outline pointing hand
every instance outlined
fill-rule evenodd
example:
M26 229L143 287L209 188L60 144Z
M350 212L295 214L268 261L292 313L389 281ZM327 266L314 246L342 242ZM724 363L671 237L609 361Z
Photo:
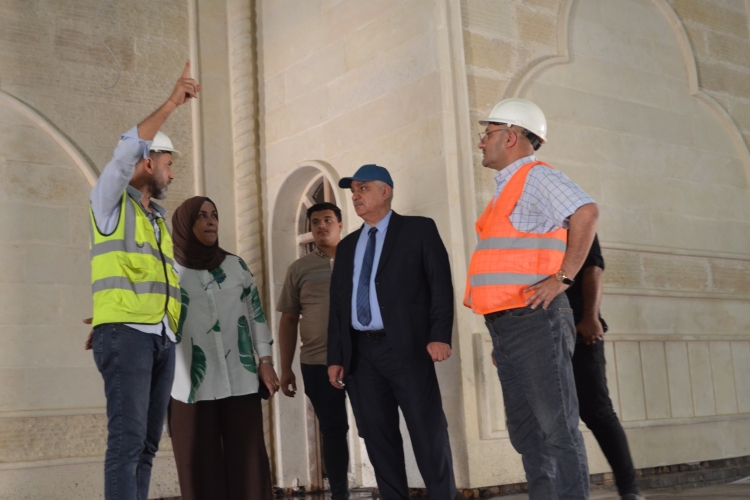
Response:
M178 80L169 99L171 101L178 107L192 98L197 98L198 94L202 88L190 75L191 64L189 60L188 60L181 76Z

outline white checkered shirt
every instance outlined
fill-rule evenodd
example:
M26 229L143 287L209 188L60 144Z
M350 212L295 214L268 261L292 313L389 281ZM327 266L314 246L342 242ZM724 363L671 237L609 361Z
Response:
M563 173L558 170L540 165L534 167L529 171L523 193L510 217L511 223L517 230L532 233L547 233L562 227L567 229L569 224L569 217L580 207L586 204L595 203L593 199ZM507 183L511 176L525 164L538 161L534 155L519 159L499 172L495 177L497 187L494 200L497 200L500 193Z

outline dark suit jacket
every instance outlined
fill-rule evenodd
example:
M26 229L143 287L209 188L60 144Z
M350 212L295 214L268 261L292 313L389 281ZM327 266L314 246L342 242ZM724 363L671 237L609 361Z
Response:
M388 343L398 356L404 358L428 355L426 348L427 344L434 341L451 344L454 313L454 301L450 267L448 255L434 221L429 218L413 216L402 216L393 212L389 224L375 277L375 286ZM353 344L351 334L351 304L353 289L353 271L355 251L362 227L342 240L338 245L331 280L328 337L328 365L343 365L347 376L352 364Z

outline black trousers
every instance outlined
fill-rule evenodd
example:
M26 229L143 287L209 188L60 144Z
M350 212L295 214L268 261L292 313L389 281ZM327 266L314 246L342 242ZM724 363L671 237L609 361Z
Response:
M306 393L311 402L319 422L319 427L322 438L322 453L330 485L332 500L348 500L349 496L348 483L348 471L349 455L347 439L348 425L346 406L346 395L345 391L337 389L330 384L326 365L318 365L300 364Z
M423 478L431 500L454 500L456 492L451 453L446 419L442 407L442 401L434 365L427 352L418 358L406 359L398 357L388 344L387 338L371 339L360 333L352 332L355 348L354 367L351 374L345 377L346 388L351 401L360 436L364 439L369 458L373 465L380 494L384 500L408 500L409 496L402 437L399 428L399 407L402 411L409 432L418 467Z
M579 404L580 418L593 433L613 471L619 495L637 494L638 490L635 472L626 435L614 410L608 392L606 376L606 365L603 341L588 346L583 343L582 338L578 336L572 362Z

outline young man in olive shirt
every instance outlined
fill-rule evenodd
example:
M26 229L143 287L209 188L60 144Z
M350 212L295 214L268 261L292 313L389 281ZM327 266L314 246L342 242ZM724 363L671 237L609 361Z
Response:
M307 213L316 247L313 252L297 260L289 267L277 308L282 314L279 327L279 344L281 363L281 390L286 396L294 397L296 390L296 378L292 368L297 342L298 323L301 339L300 360L305 392L312 404L318 419L322 436L323 457L330 485L332 500L345 500L349 498L348 485L348 448L347 441L348 423L345 402L345 392L332 387L329 381L327 369L327 352L330 279L336 248L341 238L341 210L332 203L320 203L310 207Z
M588 255L573 284L566 291L573 313L578 335L572 364L578 397L580 417L594 435L613 470L618 491L623 500L646 500L639 493L636 481L636 476L626 436L612 405L607 386L603 338L608 327L598 312L602 295L602 275L604 268L604 261L596 235Z

